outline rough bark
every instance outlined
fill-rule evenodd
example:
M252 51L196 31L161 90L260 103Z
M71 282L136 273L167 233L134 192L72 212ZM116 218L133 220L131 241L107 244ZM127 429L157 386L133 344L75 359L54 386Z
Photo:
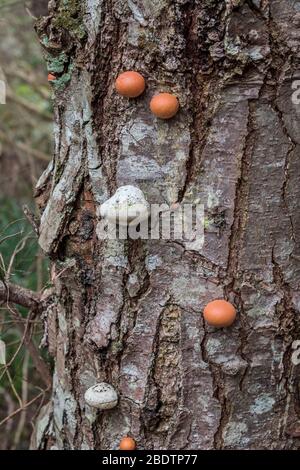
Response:
M123 436L130 433L142 449L298 449L300 445L290 430L299 424L299 370L290 362L292 340L299 338L300 216L298 207L300 166L299 153L300 110L291 101L293 79L299 78L300 3L290 0L205 0L201 1L171 0L78 0L50 1L48 17L41 19L36 27L51 71L55 73L55 153L53 161L38 183L36 196L42 210L39 243L52 260L52 275L56 296L46 312L46 340L55 360L52 400L42 411L32 443L33 448L86 449L115 449ZM100 241L97 237L99 206L122 184L138 184L150 202L203 202L206 208L205 243L202 249L169 241ZM223 296L238 306L238 319L232 328L217 330L203 324L201 312L206 302ZM84 403L84 391L99 380L114 384L121 395L116 409L98 414ZM127 101L114 93L114 79L119 72L130 69L138 70L147 78L147 91L140 99ZM172 91L180 98L181 112L169 122L156 120L149 110L149 100L155 91Z

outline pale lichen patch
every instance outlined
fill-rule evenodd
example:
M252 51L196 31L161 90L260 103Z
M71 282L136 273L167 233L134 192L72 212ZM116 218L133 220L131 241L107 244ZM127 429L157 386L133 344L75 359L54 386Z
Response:
M244 422L237 422L231 421L227 426L225 430L224 437L224 443L226 447L230 447L234 448L235 447L239 448L246 445L249 441L248 432L248 425Z
M263 394L258 397L255 400L253 405L251 405L250 410L253 414L259 415L267 413L271 411L272 410L275 403L275 400L273 396L269 394Z

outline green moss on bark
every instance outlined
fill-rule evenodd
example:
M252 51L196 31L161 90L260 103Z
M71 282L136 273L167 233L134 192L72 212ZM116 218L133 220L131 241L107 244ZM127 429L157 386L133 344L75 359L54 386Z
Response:
M54 85L55 89L60 90L64 89L66 86L70 81L72 77L72 73L74 69L74 65L72 64L71 63L68 69L68 70L54 81Z
M68 59L65 53L61 53L60 55L54 56L47 54L46 58L48 71L55 74L60 74L64 72Z
M82 20L82 4L81 0L61 0L57 14L53 21L53 25L58 28L63 28L69 32L71 36L75 37L80 40L84 39L87 33Z

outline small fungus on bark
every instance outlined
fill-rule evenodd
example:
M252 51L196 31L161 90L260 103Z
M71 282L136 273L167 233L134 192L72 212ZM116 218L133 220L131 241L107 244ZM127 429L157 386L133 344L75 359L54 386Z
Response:
M145 89L145 81L142 75L135 71L127 71L120 74L117 78L115 84L116 89L119 94L125 97L132 98L137 97L143 93Z

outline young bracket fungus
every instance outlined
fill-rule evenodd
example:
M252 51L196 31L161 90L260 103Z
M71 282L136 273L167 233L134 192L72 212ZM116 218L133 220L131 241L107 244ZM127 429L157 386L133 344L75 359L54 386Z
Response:
M204 309L203 315L205 319L209 325L221 328L222 327L226 327L231 325L234 321L236 317L236 310L232 304L224 300L215 300L208 303Z
M145 81L142 75L137 72L133 71L127 71L120 74L117 78L115 84L116 89L119 94L125 97L132 98L137 97L143 93L145 89Z
M51 81L57 80L56 79L55 75L54 75L50 73L48 75L48 79L49 83Z
M101 216L109 221L114 223L116 222L124 226L128 224L138 217L140 221L146 220L149 215L149 205L145 198L143 193L138 187L127 185L119 188L113 196L100 206L100 212Z
M169 119L173 117L177 112L179 108L179 104L178 99L174 95L167 93L160 93L152 98L150 104L150 108L153 114L159 118L164 119Z
M135 450L136 448L136 443L134 439L130 437L123 437L121 441L119 447L120 450Z
M99 409L104 409L102 410L114 408L117 404L118 400L118 396L116 391L110 384L104 383L98 383L91 387L86 391L84 396L86 403L92 407Z

